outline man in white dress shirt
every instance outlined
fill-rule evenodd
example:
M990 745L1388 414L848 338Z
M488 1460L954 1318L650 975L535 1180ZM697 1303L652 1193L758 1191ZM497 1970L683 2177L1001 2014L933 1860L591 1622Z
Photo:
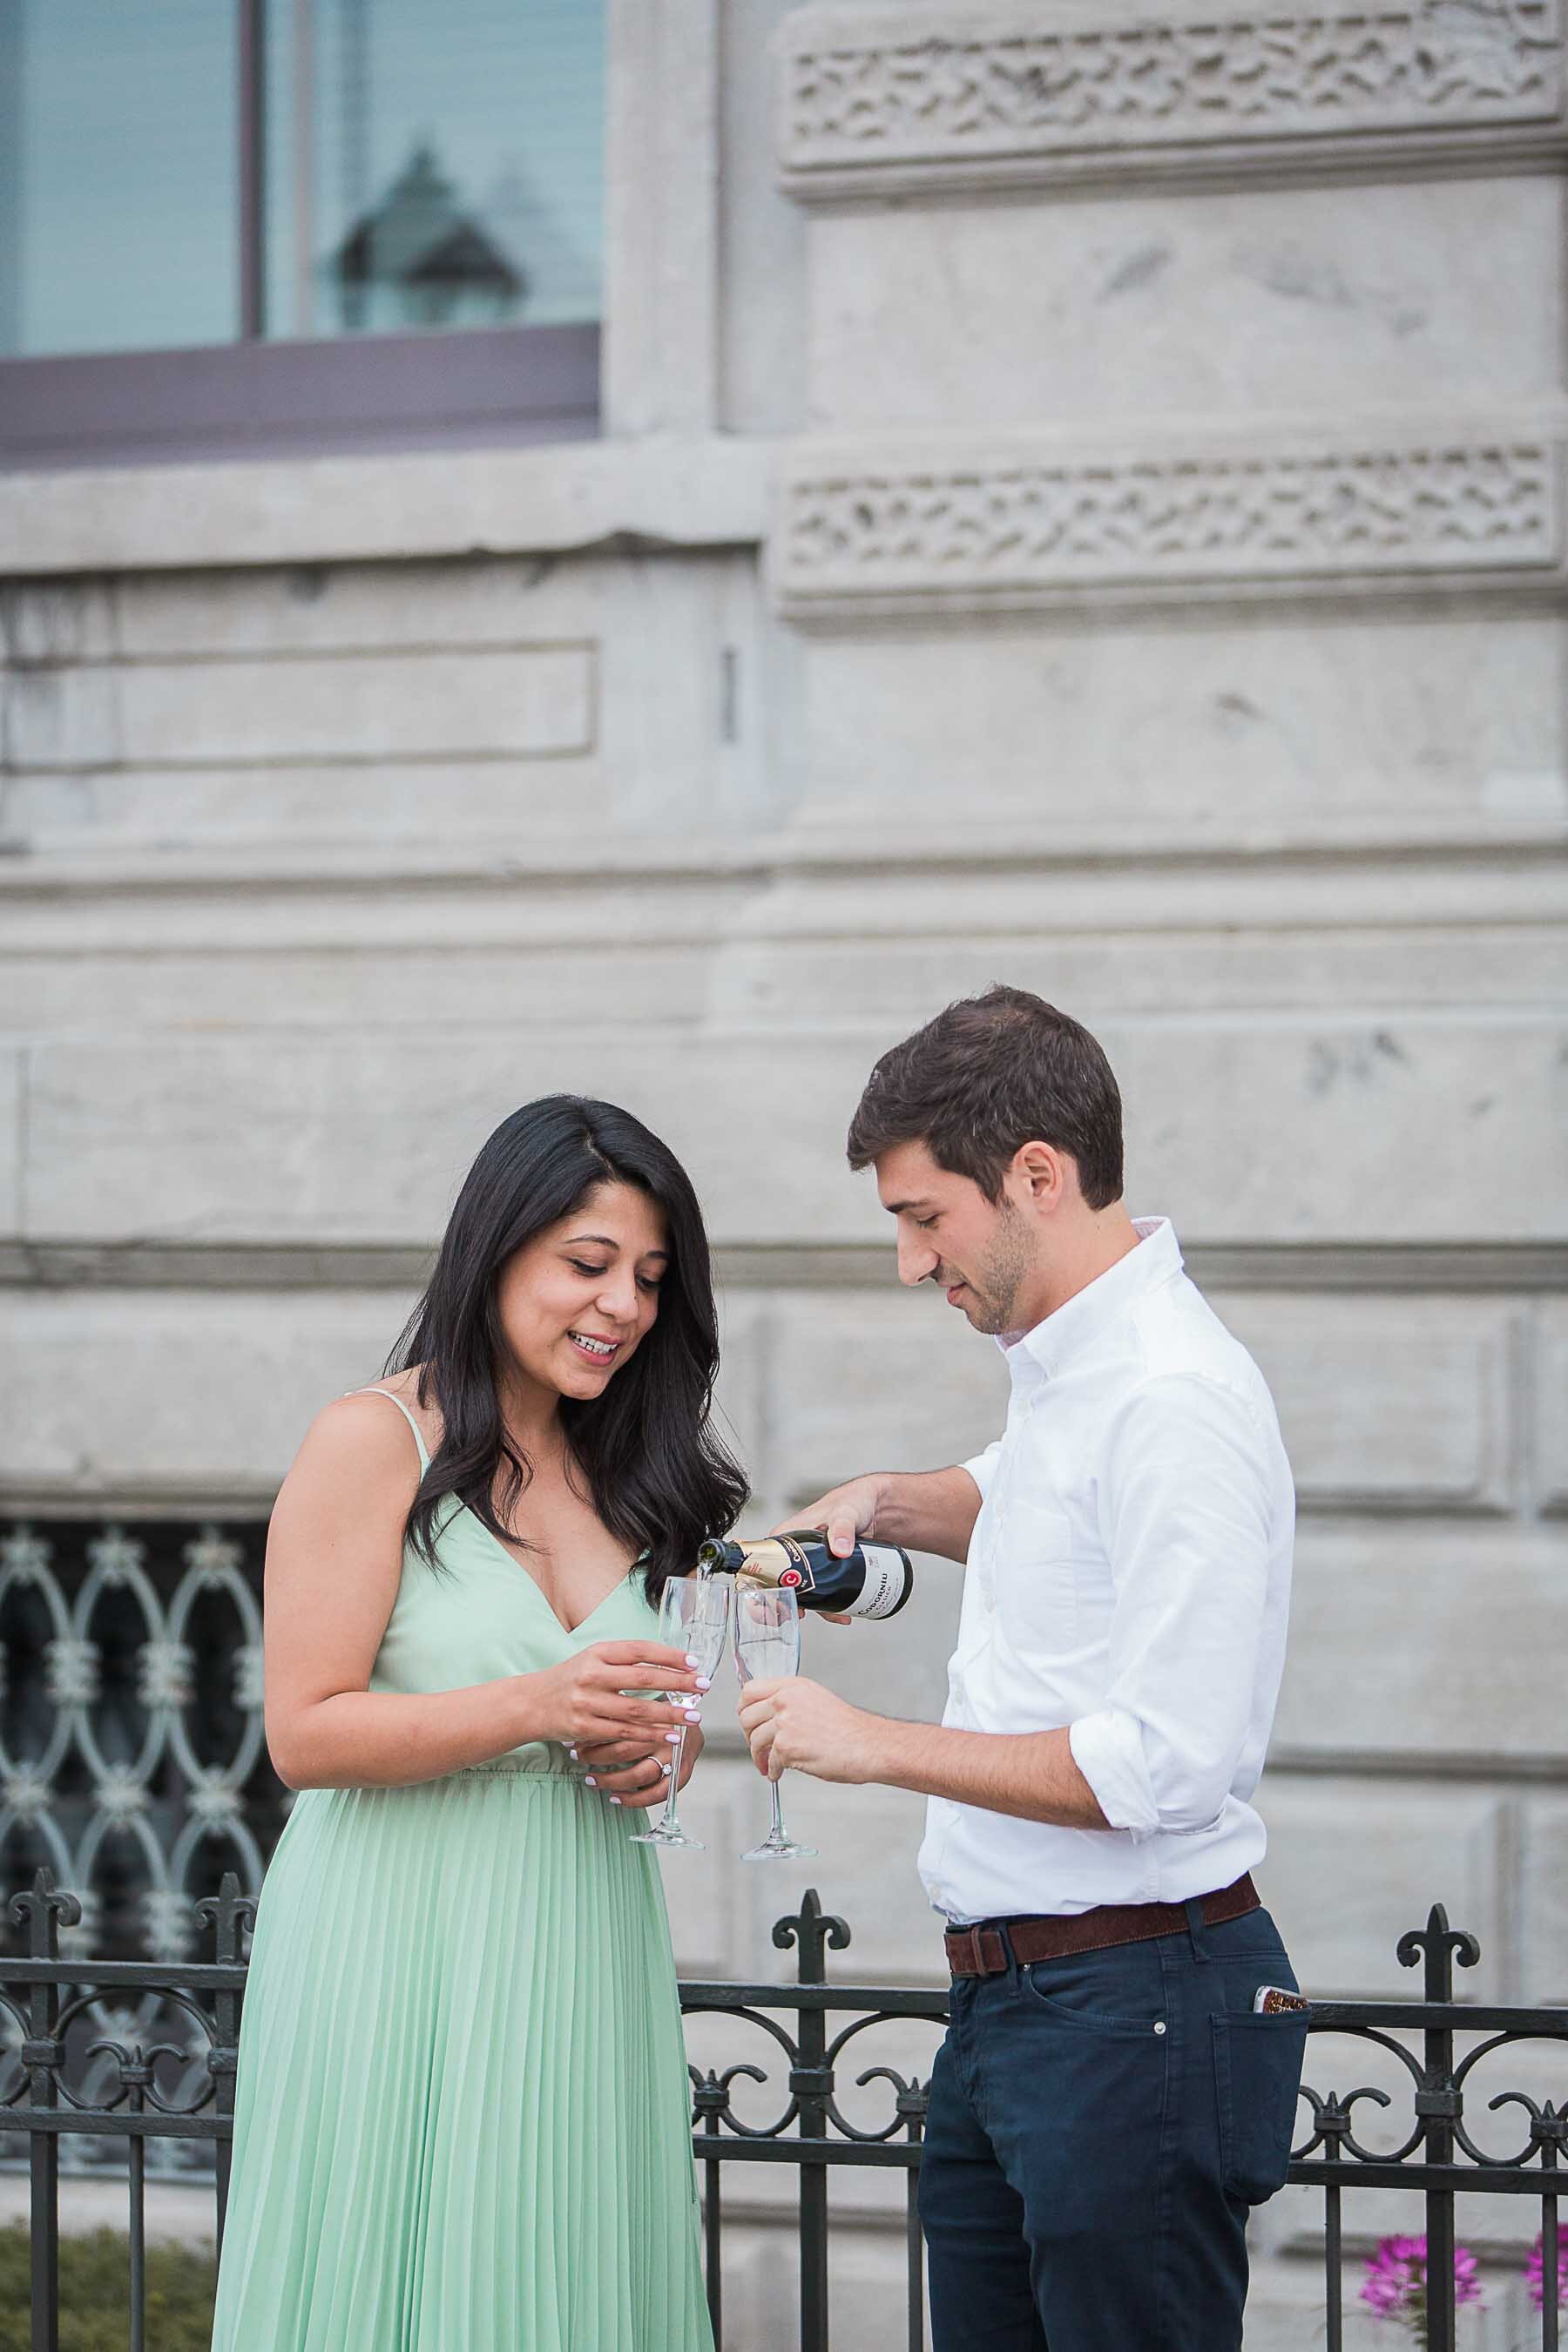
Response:
M1293 1527L1292 1479L1265 1381L1188 1278L1169 1223L1131 1218L1122 1202L1121 1100L1103 1050L1081 1026L1026 991L1000 988L952 1007L878 1062L849 1130L850 1166L874 1169L906 1284L934 1280L973 1328L998 1338L1012 1378L1005 1434L972 1462L931 1473L870 1473L835 1488L792 1522L824 1524L841 1555L861 1534L968 1563L942 1727L876 1717L805 1678L749 1685L740 1712L760 1767L923 1791L931 1801L919 1867L934 1906L947 1917L952 2019L933 2074L921 2185L936 2352L1237 2352L1247 2288L1246 2214L1285 2180L1307 2027L1289 1959L1251 1882L1266 1837L1254 1806L1284 1660Z

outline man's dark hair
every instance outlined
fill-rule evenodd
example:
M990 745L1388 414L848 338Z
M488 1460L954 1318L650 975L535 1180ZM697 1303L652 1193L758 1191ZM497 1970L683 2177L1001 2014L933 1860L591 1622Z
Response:
M971 1179L993 1203L1001 1198L1004 1175L1022 1144L1040 1140L1073 1157L1087 1205L1100 1210L1120 1198L1123 1188L1122 1102L1103 1048L1082 1025L1028 991L997 984L979 997L955 1003L879 1059L848 1129L847 1153L851 1168L858 1171L897 1143L923 1140L939 1167Z

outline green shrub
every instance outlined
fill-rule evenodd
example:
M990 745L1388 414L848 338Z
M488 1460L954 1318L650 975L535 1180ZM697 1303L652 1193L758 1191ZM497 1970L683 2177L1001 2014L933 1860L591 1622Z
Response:
M129 2243L126 2235L103 2227L88 2234L62 2236L60 2251L60 2352L126 2352L129 2342ZM209 2245L194 2249L161 2243L147 2248L145 2340L150 2352L209 2352L216 2264ZM30 2352L29 2235L25 2223L0 2226L0 2352Z

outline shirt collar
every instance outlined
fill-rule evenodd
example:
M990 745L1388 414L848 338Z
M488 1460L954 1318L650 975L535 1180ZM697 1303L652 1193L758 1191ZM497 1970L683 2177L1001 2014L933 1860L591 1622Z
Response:
M1126 1313L1133 1302L1180 1273L1184 1260L1173 1225L1165 1217L1132 1219L1139 1244L1027 1332L998 1340L1015 1380L1037 1371L1052 1378Z

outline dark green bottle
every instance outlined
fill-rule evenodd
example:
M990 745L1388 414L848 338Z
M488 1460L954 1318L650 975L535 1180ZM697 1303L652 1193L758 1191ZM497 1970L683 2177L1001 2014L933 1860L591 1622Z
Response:
M831 1552L822 1528L801 1528L762 1539L712 1539L702 1546L696 1564L700 1570L730 1571L761 1585L793 1591L803 1610L879 1619L890 1617L904 1606L912 1590L913 1571L908 1555L898 1547L862 1540L843 1559Z

